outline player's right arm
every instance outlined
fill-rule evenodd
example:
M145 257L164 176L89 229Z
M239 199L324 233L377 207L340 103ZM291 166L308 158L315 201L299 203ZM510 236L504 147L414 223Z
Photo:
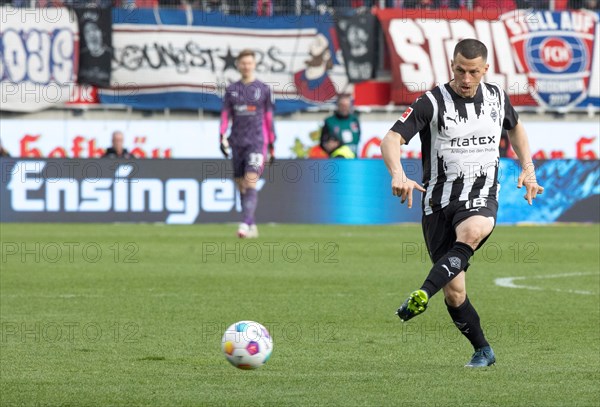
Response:
M232 111L232 105L228 90L226 90L223 100L223 106L221 112L221 117L219 135L220 149L225 158L229 157L231 151L228 140L226 136L227 131L229 126L229 117Z
M392 194L401 198L401 203L407 202L408 208L412 208L412 197L414 189L425 193L425 189L420 184L406 176L401 163L401 145L408 143L412 137L418 133L430 123L433 117L433 106L428 97L424 96L417 99L401 116L387 133L382 141L381 146L382 155L387 168L392 178Z
M401 145L407 144L401 134L389 129L381 144L381 150L384 162L392 178L391 186L393 195L401 198L401 204L408 200L408 208L412 208L412 197L414 188L424 193L426 191L421 185L407 177L403 169L401 162Z

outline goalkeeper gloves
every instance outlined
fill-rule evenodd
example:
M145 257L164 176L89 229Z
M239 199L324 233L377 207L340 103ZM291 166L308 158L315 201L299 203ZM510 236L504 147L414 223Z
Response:
M221 135L220 149L225 158L229 158L229 157L231 153L231 148L228 142L227 138L224 137L224 135Z
M267 161L269 165L272 165L275 159L274 149L274 145L271 143L269 143L268 146L267 157Z

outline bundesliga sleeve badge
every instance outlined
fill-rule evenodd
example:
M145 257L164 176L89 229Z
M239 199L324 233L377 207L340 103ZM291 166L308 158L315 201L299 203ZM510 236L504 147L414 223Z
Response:
M408 117L412 114L413 110L413 108L412 107L408 107L402 115L400 116L399 121L403 123L407 120Z

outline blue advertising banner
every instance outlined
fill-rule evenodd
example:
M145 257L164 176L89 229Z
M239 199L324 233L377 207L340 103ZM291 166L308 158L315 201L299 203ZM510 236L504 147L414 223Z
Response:
M344 92L348 83L332 19L329 15L268 17L225 15L219 13L187 12L179 10L113 9L113 56L111 88L99 91L101 103L125 104L142 109L157 109L220 110L222 94L227 85L240 79L235 63L236 56L244 49L251 49L257 54L257 78L268 84L274 96L276 113L291 112L334 101L338 94Z
M501 168L500 181L502 186L499 199L498 223L512 223L584 222L600 222L600 160L583 161L579 160L559 160L537 161L536 166L536 174L538 181L545 189L544 193L530 206L523 198L524 190L515 188L520 168L517 162L510 160L501 160Z
M241 204L233 180L230 162L223 160L175 160L45 159L23 160L4 158L0 160L0 222L164 222L168 224L183 224L240 221ZM257 212L257 222L348 224L360 225L420 222L421 212L419 205L420 194L415 193L415 205L410 210L391 194L391 181L382 160L366 159L362 160L279 160L267 168L258 184L260 200ZM499 173L501 185L498 224L570 222L600 222L600 161L557 160L537 162L537 178L547 190L530 207L523 198L524 190L515 188L520 169L513 160L502 159ZM403 160L406 175L415 180L421 180L421 164L419 160Z

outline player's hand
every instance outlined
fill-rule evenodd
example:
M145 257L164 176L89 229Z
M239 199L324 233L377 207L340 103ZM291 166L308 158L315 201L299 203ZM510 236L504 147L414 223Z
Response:
M271 143L268 144L267 155L267 161L269 165L272 165L274 162L275 158L274 149L274 145Z
M415 189L422 192L427 192L421 185L403 175L397 175L392 178L392 191L393 195L401 198L401 204L408 200L407 204L408 208L412 208L412 200L413 190Z
M533 168L525 168L521 173L518 179L517 188L521 188L525 185L526 192L523 199L527 200L529 205L532 205L532 201L537 197L535 196L542 194L545 188L538 184Z
M231 153L231 149L227 139L223 136L221 136L221 138L220 149L225 158L229 158L229 157Z

